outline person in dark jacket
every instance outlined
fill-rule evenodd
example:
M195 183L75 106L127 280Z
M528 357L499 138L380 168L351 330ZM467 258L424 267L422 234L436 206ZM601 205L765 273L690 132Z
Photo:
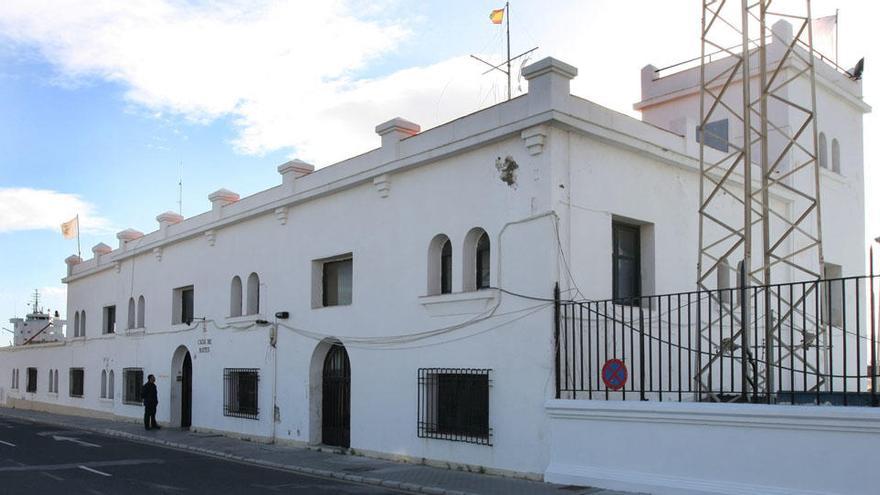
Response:
M160 427L156 421L155 416L158 403L158 394L154 375L149 374L147 383L143 385L142 392L142 396L145 409L144 420L145 430L160 429Z

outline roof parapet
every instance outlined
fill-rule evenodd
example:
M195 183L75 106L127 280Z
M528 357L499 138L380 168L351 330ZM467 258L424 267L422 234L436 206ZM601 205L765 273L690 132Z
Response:
M144 236L144 234L137 230L129 228L124 230L117 233L116 236L119 242L119 248L125 248L127 243L134 240L138 239Z
M207 197L212 204L212 210L215 218L219 218L221 215L223 207L239 201L240 197L237 193L224 188L216 190Z
M72 274L74 266L75 266L83 262L82 258L78 255L75 254L68 257L64 260L67 267L67 275L69 276Z
M159 230L163 238L167 237L168 229L169 226L177 224L183 221L184 217L181 215L172 211L167 211L158 215L156 219L159 224Z
M564 107L570 95L570 82L578 73L578 69L573 66L552 57L547 57L521 69L521 74L528 82L528 96L531 107L538 111Z
M376 126L375 131L381 138L381 146L385 154L389 154L393 158L398 158L398 145L401 140L418 134L421 130L419 125L400 117L396 117L392 119Z
M277 169L278 173L282 175L282 185L291 193L294 191L295 181L300 178L310 174L315 171L315 166L299 159L293 159L278 166Z

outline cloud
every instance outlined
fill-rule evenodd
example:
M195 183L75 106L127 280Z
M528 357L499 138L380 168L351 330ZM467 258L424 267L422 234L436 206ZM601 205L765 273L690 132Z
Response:
M389 52L409 33L400 22L358 19L355 14L371 16L378 13L357 3L335 0L315 2L286 2L276 1L216 3L134 0L122 2L85 2L70 0L8 0L0 3L0 36L18 45L34 47L57 69L61 78L74 84L94 79L120 83L127 89L126 98L153 111L181 115L195 122L205 122L231 115L241 131L235 146L245 153L259 153L309 143L309 135L329 131L313 120L320 109L350 90L355 72L364 68L372 60ZM268 131L282 112L296 119L302 125ZM315 150L316 156L327 150Z
M109 221L96 213L93 205L81 199L78 195L43 189L21 188L0 188L0 233L27 230L49 229L60 232L60 224L79 214L82 232L104 233L113 232Z

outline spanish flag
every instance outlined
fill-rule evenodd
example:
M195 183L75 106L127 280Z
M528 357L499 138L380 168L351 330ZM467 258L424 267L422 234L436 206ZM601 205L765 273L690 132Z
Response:
M500 24L503 22L504 14L504 9L495 9L490 14L490 19L493 24Z
M61 228L62 234L64 239L72 239L78 237L79 225L78 215L70 220L61 224Z

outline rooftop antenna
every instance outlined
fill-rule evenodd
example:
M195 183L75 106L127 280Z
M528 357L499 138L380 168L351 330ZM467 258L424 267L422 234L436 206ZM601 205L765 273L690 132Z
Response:
M503 20L506 25L506 40L507 56L505 61L500 64L493 64L471 53L471 57L491 67L482 74L484 75L495 70L502 72L507 76L507 100L512 99L511 62L532 52L538 49L538 47L533 48L511 58L510 45L510 27L509 2L506 2L503 9L493 10L490 14L490 19L493 24L500 24ZM502 68L506 65L506 69Z
M34 289L33 304L33 313L38 313L39 311L38 307L39 301L39 293L38 289Z

